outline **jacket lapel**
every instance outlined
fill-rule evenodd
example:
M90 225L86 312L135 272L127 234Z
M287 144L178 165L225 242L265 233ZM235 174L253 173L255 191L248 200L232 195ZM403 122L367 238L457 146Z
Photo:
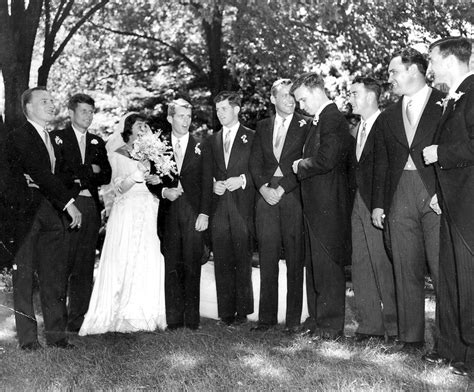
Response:
M223 141L223 130L221 127L221 130L217 132L215 139L216 146L215 159L220 169L220 170L224 171L226 170L224 154Z
M412 142L413 147L424 139L427 133L431 133L433 128L437 124L433 121L437 118L435 111L436 107L436 103L434 101L434 96L432 93L433 89L430 89L429 97L424 108L419 122Z
M398 102L395 104L396 106L391 119L391 123L389 126L393 134L398 141L402 144L408 148L408 140L406 136L405 126L404 126L402 110L403 112L403 106L402 104L403 98L400 98Z
M230 170L233 166L237 164L241 158L243 154L241 152L243 151L244 147L244 136L246 137L245 133L242 127L240 125L234 140L230 154L229 161L227 166L227 170Z
M297 118L296 114L294 114L292 120L289 125L288 129L283 146L281 154L281 156L285 156L284 155L298 139L296 135L300 130L299 121Z
M196 144L196 142L194 138L190 135L189 136L188 142L187 146L183 160L182 166L180 174L183 174L191 163L193 159L194 151Z

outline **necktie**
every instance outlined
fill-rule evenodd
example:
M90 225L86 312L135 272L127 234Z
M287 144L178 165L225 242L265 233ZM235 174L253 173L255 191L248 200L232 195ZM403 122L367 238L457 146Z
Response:
M275 156L279 162L281 154L283 145L282 140L283 142L283 138L285 131L285 120L284 118L281 122L279 127L278 127L274 145L274 150Z
M225 134L224 146L224 150L226 155L229 154L230 146L230 137L231 131L232 130L228 129L226 135Z
M81 154L82 162L83 163L85 162L85 158L86 142L86 136L87 135L83 134L81 136L79 145Z
M415 115L413 107L413 101L411 100L410 99L407 103L406 108L406 112L407 118L410 124L413 125L414 125L415 117Z
M179 139L176 141L174 149L175 159L177 164L178 170L180 173L182 164L183 156Z
M51 170L52 173L54 173L55 163L55 156L54 151L47 129L43 129L45 146L46 146L50 160Z
M358 134L359 140L356 147L356 152L357 160L359 160L361 156L365 139L367 135L366 127L366 123L365 121L361 121Z

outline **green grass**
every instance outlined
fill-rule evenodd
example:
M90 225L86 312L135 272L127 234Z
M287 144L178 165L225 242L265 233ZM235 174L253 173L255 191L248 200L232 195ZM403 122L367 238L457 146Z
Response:
M26 353L18 349L13 332L13 319L6 303L0 310L0 380L0 390L20 391L41 390L47 391L104 390L130 391L145 390L180 391L354 391L463 391L474 390L474 381L452 375L447 368L426 365L417 357L404 354L386 354L381 344L356 344L349 339L342 339L338 341L313 341L307 337L295 336L289 337L282 333L282 327L263 333L249 332L252 323L233 329L218 326L215 320L202 319L202 327L199 331L182 330L167 332L120 334L111 333L100 336L79 337L74 334L70 339L78 348L71 351L49 348L33 353ZM351 310L353 298L349 296L347 310L348 334L352 333L355 324ZM428 334L432 327L433 300L427 302Z

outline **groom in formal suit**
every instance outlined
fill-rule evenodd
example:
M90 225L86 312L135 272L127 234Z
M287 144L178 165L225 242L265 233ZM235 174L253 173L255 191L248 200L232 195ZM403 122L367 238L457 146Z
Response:
M251 263L253 247L254 204L255 191L248 164L252 144L254 137L254 131L240 124L238 117L240 111L241 101L239 95L235 92L222 91L214 99L218 118L224 128L210 136L206 144L205 169L214 180L213 187L213 200L211 218L211 234L214 259L216 285L217 291L218 313L221 320L225 325L240 324L246 322L248 314L253 313L253 293L251 277L252 269Z
M185 327L195 330L199 328L200 320L199 310L200 293L201 262L204 252L204 242L203 233L208 227L212 194L212 178L210 172L203 171L203 155L201 143L193 136L189 132L192 116L192 105L182 98L169 103L167 120L172 125L171 142L178 173L174 178L164 177L163 182L158 184L151 179L147 180L156 185L149 185L150 190L160 197L159 217L158 222L165 262L165 288L166 310L168 329L173 330L178 328Z
M289 93L292 83L290 79L279 79L271 87L271 102L275 105L276 115L258 122L249 164L253 179L260 196L256 199L256 229L258 242L260 266L260 289L259 320L258 325L252 330L265 331L277 323L278 303L278 284L280 252L283 244L287 270L286 331L289 333L294 331L300 323L302 307L303 288L304 252L303 222L300 187L296 176L292 170L292 162L301 157L304 143L311 119L294 112L295 106L294 97Z
M54 117L54 102L51 94L43 87L35 87L25 91L21 98L22 106L27 122L9 134L7 140L7 158L12 174L12 182L19 208L16 219L17 226L15 235L17 250L13 264L13 277L14 301L17 335L21 350L36 350L41 348L37 338L37 326L33 303L34 274L38 275L45 329L46 343L50 346L65 348L73 348L66 336L67 313L66 308L66 277L67 259L66 212L72 220L69 224L70 229L81 228L82 216L73 199L74 193L65 187L59 177L54 174L56 159L49 134L45 127Z
M81 229L69 230L68 281L68 322L67 329L71 332L78 332L82 324L84 316L87 311L92 290L96 248L100 225L100 218L101 206L98 194L98 187L110 182L111 170L103 140L87 131L92 122L95 108L95 102L91 97L85 94L76 94L69 99L68 107L71 124L63 130L53 131L51 135L56 154L59 158L56 171L69 189L75 190L74 196L76 204L82 213L82 222Z
M434 75L435 83L446 83L450 88L448 96L442 103L445 109L437 129L433 145L426 147L423 152L426 165L435 163L438 181L439 199L442 211L440 242L440 262L437 310L439 315L439 326L440 332L437 343L437 350L424 356L424 360L433 363L451 362L451 372L457 375L465 376L474 371L474 210L473 202L474 162L474 72L469 70L469 61L472 51L472 44L469 39L462 37L449 37L433 43L430 47L430 68Z
M307 332L317 338L334 339L343 335L345 307L345 281L344 266L350 262L351 241L350 236L350 217L352 202L348 176L349 156L353 143L347 122L334 103L327 97L324 87L324 81L317 73L307 73L299 77L294 83L291 90L301 109L314 117L303 150L303 157L293 162L293 169L301 183L301 188L306 234L306 277L309 317L306 321Z
M356 77L352 83L350 90L350 102L354 113L361 116L356 137L356 147L352 155L354 179L356 191L351 220L352 226L352 280L359 323L355 338L359 342L373 338L390 340L397 336L397 314L393 270L392 266L384 246L382 230L373 226L371 218L372 192L372 186L374 166L374 137L377 130L377 119L381 112L378 107L378 102L381 91L379 83L375 79Z
M372 206L372 219L375 226L381 229L385 228L388 239L387 243L394 267L398 317L398 333L399 343L390 350L411 352L422 349L424 342L425 320L425 294L424 290L426 265L428 265L435 289L437 289L438 277L440 216L429 205L435 194L435 173L433 167L425 165L422 158L422 149L432 143L435 130L442 113L442 107L437 104L445 95L441 92L426 85L425 76L428 63L424 56L413 48L407 48L395 54L389 64L389 79L394 93L402 96L398 101L386 109L378 118L379 129L375 136L375 163Z

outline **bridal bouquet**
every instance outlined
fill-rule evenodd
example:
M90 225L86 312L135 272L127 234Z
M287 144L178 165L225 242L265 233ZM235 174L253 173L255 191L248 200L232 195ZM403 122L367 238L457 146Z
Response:
M132 158L140 161L144 161L148 160L153 163L159 176L161 177L166 175L172 178L172 174L177 174L177 169L175 161L172 159L173 155L172 150L167 141L160 138L161 131L154 133L150 131L140 134L138 137L133 143L133 149L129 152Z

